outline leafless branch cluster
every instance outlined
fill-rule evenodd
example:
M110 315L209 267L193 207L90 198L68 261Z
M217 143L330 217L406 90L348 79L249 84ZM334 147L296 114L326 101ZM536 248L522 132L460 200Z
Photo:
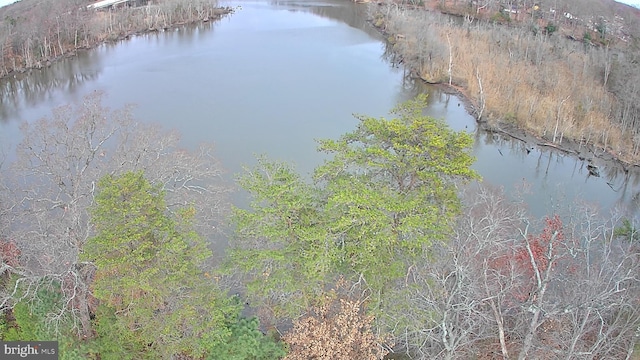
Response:
M106 40L116 40L142 31L159 30L180 24L211 19L225 12L218 9L216 0L142 0L134 1L123 7L98 11L86 7L95 1L88 0L50 0L32 1L28 0L0 9L0 74L0 78L12 72L44 67L48 62L70 54L79 49L92 47Z
M399 314L390 314L386 320L394 328L400 342L419 358L466 359L470 358L489 359L577 359L628 358L633 351L640 319L638 300L640 293L640 255L636 244L614 234L622 219L616 215L605 221L590 208L585 207L563 218L555 217L546 220L540 231L534 231L522 208L506 200L502 194L481 186L465 196L466 209L450 242L438 245L428 259L408 274L404 300L409 311Z

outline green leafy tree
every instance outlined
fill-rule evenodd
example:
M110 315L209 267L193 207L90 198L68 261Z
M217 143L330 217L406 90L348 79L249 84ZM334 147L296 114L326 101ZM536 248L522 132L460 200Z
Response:
M85 246L83 257L95 264L96 270L93 285L94 294L104 307L102 314L107 320L97 327L104 331L98 335L109 337L129 350L132 358L168 358L180 354L199 358L206 354L207 350L225 340L231 334L225 323L229 317L236 318L239 307L204 276L202 265L211 255L203 239L191 229L190 220L194 215L194 209L186 209L180 212L179 219L173 219L168 214L163 191L149 183L140 172L130 172L118 177L106 176L98 184L99 191L91 217L98 233Z
M282 358L286 355L285 345L272 337L264 334L259 329L259 322L257 318L239 318L236 322L230 325L231 335L229 339L213 348L209 355L208 360L216 360L220 359L231 360L274 360Z
M180 148L179 134L165 131L153 125L146 125L135 122L129 107L111 111L102 105L102 95L95 91L75 106L64 106L54 109L51 116L34 122L25 122L22 127L21 143L17 145L15 159L0 162L0 273L5 277L12 274L21 276L27 290L34 292L42 280L62 283L64 301L71 306L61 309L75 319L78 339L86 339L95 335L91 320L94 316L95 306L90 287L93 277L94 264L80 259L86 243L95 232L90 220L90 210L94 204L97 181L107 174L118 175L131 171L143 171L150 183L163 186L170 213L176 213L187 205L196 208L193 226L203 236L214 235L227 216L227 189L220 179L221 169L211 146L205 144L190 152ZM13 290L0 284L0 310L16 302Z
M257 166L239 179L239 184L253 195L253 200L249 209L235 209L234 216L236 227L235 245L230 257L234 268L248 276L247 283L250 297L254 303L263 305L277 318L285 316L290 317L304 312L310 305L314 297L322 292L324 281L330 275L337 254L328 227L322 220L323 202L319 189L305 183L299 175L287 165L279 162L271 162L264 158L260 158Z
M356 130L336 140L321 140L319 149L334 156L315 171L316 185L307 184L287 165L260 159L257 168L247 172L239 182L254 197L250 209L235 209L235 220L237 232L231 259L234 266L248 277L248 293L252 301L264 305L276 318L283 315L291 316L303 313L322 292L324 288L341 274L366 283L373 292L372 306L379 307L384 290L394 286L394 282L406 274L407 268L424 255L434 241L444 241L450 230L450 220L460 212L456 183L479 177L469 168L473 161L470 151L472 140L469 134L453 132L445 123L422 114L426 99L421 97L396 107L391 114L397 116L391 120L359 116L360 123Z
M450 230L450 220L460 212L461 207L457 194L456 182L479 177L470 167L474 160L470 153L473 140L468 133L452 131L443 121L421 114L426 102L426 94L399 105L391 113L397 117L390 119L356 116L361 121L355 131L345 134L338 140L322 140L319 149L334 156L316 171L316 179L322 181L328 193L326 213L330 217L331 231L339 241L342 264L351 272L362 275L373 289L381 290L390 285L390 281L406 273L406 267L423 255L433 242L445 240Z

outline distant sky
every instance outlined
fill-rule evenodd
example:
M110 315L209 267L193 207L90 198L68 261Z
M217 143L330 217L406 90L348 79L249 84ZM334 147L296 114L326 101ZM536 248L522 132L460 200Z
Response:
M14 2L16 2L16 0L0 0L0 7L3 6L10 4Z
M623 3L640 8L640 0L615 0L618 2Z

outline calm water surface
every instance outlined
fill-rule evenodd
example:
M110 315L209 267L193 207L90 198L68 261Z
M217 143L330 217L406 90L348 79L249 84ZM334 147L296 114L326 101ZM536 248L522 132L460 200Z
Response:
M184 146L190 147L200 142L214 142L230 179L246 165L254 164L255 154L266 153L272 158L293 162L304 173L309 173L324 157L316 152L314 139L337 137L357 125L352 112L382 117L394 105L413 96L419 91L430 92L429 114L446 120L454 129L473 132L476 138L474 150L478 160L474 166L489 183L504 187L510 194L525 188L524 198L535 215L540 216L553 211L558 204L575 203L579 197L607 209L622 207L636 209L639 188L637 175L604 168L601 178L590 177L583 161L543 149L525 150L524 144L475 130L474 120L456 98L405 80L403 70L392 66L388 63L383 38L366 24L366 8L341 0L316 1L249 1L226 3L231 6L241 5L242 9L219 22L138 37L116 44L108 44L24 77L0 83L0 141L6 152L19 138L18 123L23 120L31 121L48 115L53 107L80 100L84 95L97 90L107 92L107 104L115 109L131 102L136 104L135 115L141 121L158 123L167 128L176 128L182 133Z

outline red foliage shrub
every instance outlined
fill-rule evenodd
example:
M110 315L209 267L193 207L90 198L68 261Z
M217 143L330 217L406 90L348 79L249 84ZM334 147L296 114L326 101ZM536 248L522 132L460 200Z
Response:
M14 241L0 240L0 258L1 262L6 264L12 267L16 267L20 264L19 260L21 253L20 249L17 246Z

